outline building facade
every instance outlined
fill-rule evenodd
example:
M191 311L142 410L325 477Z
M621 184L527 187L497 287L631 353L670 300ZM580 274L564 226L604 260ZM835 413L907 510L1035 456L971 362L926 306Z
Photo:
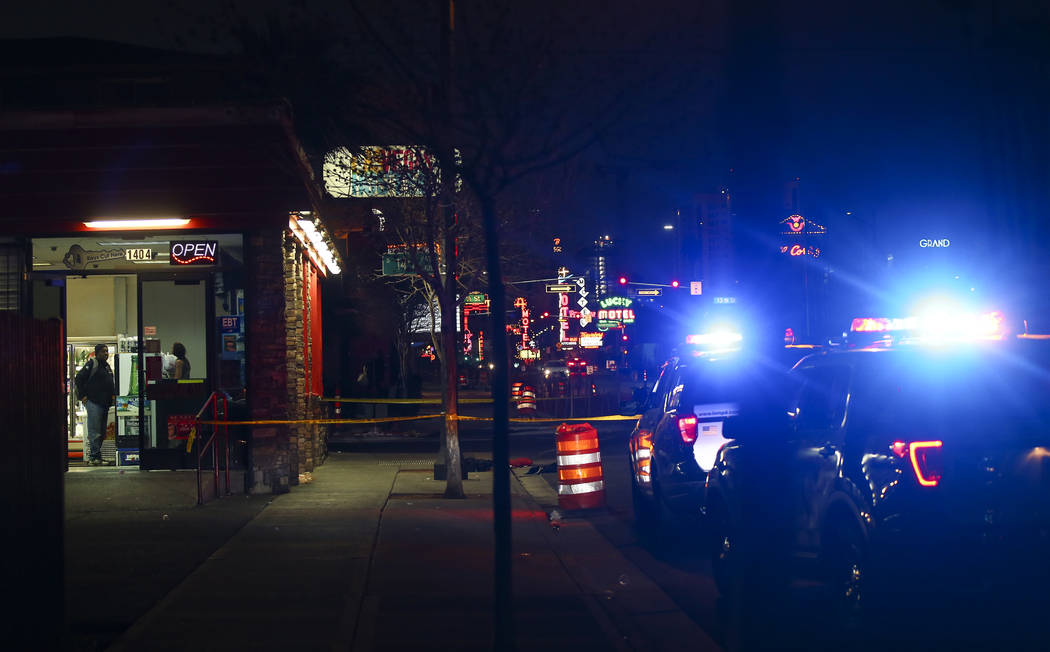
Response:
M318 211L320 193L292 128L288 106L279 104L0 112L0 196L5 201L0 223L4 307L41 319L60 318L65 326L67 399L63 408L67 414L67 456L71 465L82 464L86 420L71 381L100 343L109 345L117 394L102 452L105 462L144 470L195 467L201 441L192 421L200 413L210 417L213 398L225 399L231 417L243 421L276 420L296 423L241 426L230 431L231 467L244 471L246 489L255 492L284 492L323 460L326 433L308 421L322 415L321 282L340 271L340 257ZM177 378L171 363L181 348L190 372Z

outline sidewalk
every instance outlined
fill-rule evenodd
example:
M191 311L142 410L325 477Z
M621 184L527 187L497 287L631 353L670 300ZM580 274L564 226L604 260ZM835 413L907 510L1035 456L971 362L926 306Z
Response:
M469 474L465 500L443 500L444 483L431 480L431 469L406 455L334 454L314 474L312 482L279 496L232 496L198 508L180 503L132 510L82 507L67 516L67 591L72 649L92 649L92 639L114 650L488 650L491 644L492 547L491 472ZM548 508L557 498L542 477L512 477L514 610L518 648L556 650L635 650L718 649L711 640L583 518L566 519L556 531L548 520Z

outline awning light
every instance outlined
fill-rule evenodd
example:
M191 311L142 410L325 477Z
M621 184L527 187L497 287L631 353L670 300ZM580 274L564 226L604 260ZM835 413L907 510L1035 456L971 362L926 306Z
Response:
M300 239L305 240L303 244L308 246L321 260L330 273L335 274L341 273L341 269L331 246L316 225L312 218L304 217L307 213L293 216L290 224L294 225L293 231Z
M182 228L190 225L190 219L184 218L144 218L140 219L108 219L92 220L83 222L84 226L91 229L117 230L126 229L147 229L170 228Z

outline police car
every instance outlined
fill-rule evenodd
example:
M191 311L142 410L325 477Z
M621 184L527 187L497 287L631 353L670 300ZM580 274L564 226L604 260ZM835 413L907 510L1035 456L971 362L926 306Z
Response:
M723 435L723 422L736 414L742 401L773 377L782 374L803 355L812 351L812 346L798 345L778 346L763 354L747 348L740 333L728 329L689 336L676 355L662 365L657 381L639 409L640 417L628 440L628 455L636 527L643 538L655 539L666 524L697 525L701 523L706 479L715 464L718 451L730 441Z
M1050 341L1003 332L1001 314L965 315L933 327L919 319L857 319L852 324L853 343L802 358L788 375L783 397L728 420L722 434L734 440L720 450L708 479L704 505L712 529L712 563L716 581L724 594L750 569L776 558L798 570L812 569L825 586L841 625L859 623L870 605L945 597L958 591L985 591L997 583L1014 592L1046 582L1045 561L1050 523Z

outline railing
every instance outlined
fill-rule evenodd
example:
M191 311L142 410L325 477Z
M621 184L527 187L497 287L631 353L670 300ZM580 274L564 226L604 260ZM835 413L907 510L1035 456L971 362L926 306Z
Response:
M228 421L229 407L229 398L227 394L214 391L205 402L195 417L195 427L198 433L198 439L201 443L197 447L197 505L204 504L202 481L202 460L209 449L211 450L212 464L214 479L214 494L216 498L220 497L219 484L218 443L216 439L220 432L220 428L212 423L210 436L205 440L203 436L201 419L210 406L212 411L212 421ZM224 424L221 428L225 463L225 495L230 495L230 482L229 437L228 426ZM220 412L220 401L222 407Z

